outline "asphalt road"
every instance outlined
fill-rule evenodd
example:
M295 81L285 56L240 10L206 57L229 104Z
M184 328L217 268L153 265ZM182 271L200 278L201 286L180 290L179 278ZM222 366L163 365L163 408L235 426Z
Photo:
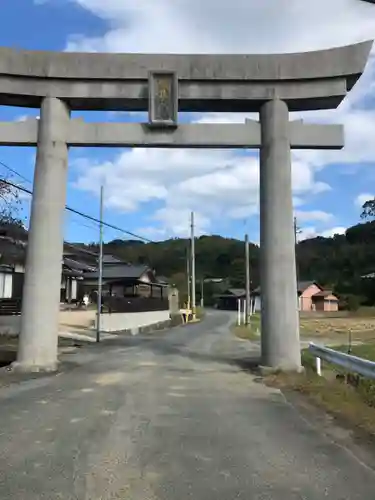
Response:
M375 488L375 473L349 449L337 443L308 422L277 390L266 387L242 369L248 352L246 343L233 339L228 332L229 316L224 313L212 313L203 323L149 336L108 341L99 346L89 346L66 356L63 372L56 376L32 380L0 389L0 496L2 500L70 499L193 500L230 500L234 499L271 500L341 500L346 499L373 500Z

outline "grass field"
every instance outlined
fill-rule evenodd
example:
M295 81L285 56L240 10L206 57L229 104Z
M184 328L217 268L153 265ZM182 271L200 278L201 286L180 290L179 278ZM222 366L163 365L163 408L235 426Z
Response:
M250 325L244 325L238 326L237 324L233 325L232 330L235 335L239 338L246 340L260 340L260 314L255 314L251 316L251 321Z
M266 383L283 389L296 391L308 397L311 402L327 411L352 427L357 427L375 436L375 381L360 378L355 386L348 384L342 376L344 372L339 368L327 363L322 362L322 377L317 376L315 372L315 358L305 349L302 353L302 361L306 371L302 374L291 374L279 373L266 378ZM375 361L375 344L353 345L351 354ZM347 345L341 345L334 348L347 353Z

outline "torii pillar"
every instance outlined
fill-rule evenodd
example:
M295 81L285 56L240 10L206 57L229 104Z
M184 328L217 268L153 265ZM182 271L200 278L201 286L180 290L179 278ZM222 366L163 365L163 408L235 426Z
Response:
M288 370L301 370L301 359L299 333L299 314L297 302L297 287L295 241L293 221L292 181L290 128L288 107L285 102L276 99L266 102L260 110L261 138L260 161L260 213L261 285L262 332L261 339L263 366Z

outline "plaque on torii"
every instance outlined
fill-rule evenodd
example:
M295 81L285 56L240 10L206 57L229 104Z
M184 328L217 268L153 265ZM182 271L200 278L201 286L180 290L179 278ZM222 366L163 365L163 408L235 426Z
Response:
M165 71L150 71L149 76L149 125L162 128L169 127L176 127L178 119L178 79L176 73Z

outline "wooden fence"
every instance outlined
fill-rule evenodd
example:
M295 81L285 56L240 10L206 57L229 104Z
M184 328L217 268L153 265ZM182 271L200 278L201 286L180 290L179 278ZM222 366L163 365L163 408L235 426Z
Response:
M103 296L103 303L102 312L104 313L127 313L125 312L134 313L156 311L164 311L169 310L169 303L168 299L164 298L142 297L125 297Z
M0 301L0 316L20 315L21 313L22 299L20 298L1 298Z

